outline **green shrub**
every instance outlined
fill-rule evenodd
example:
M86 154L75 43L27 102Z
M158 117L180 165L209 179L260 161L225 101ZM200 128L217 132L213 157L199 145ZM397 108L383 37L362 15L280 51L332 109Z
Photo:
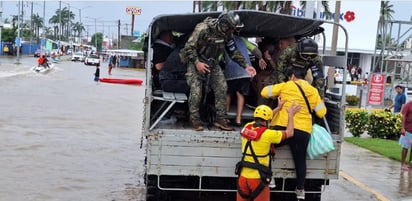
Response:
M346 128L351 132L354 137L358 137L362 134L367 130L369 117L368 112L364 110L352 111L348 110L350 111L346 111L345 118L346 124Z
M394 139L398 138L400 133L401 127L401 115L399 114L393 114L390 112L381 111L379 112L374 112L369 115L369 124L367 128L368 133L371 137L375 138L379 138Z
M359 102L359 97L358 97L355 95L346 95L346 102L347 102L349 106L358 106Z

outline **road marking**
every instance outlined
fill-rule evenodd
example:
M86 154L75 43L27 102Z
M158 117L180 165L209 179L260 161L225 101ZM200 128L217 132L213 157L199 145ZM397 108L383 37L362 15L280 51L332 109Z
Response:
M371 188L359 181L347 174L342 171L340 171L340 176L341 176L346 180L365 190L371 193L380 201L390 201L390 199L389 199L382 194Z

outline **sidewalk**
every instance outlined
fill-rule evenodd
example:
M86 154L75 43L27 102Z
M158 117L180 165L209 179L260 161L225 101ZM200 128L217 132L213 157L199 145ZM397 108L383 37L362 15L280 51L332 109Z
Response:
M373 194L378 200L385 201L412 200L412 170L408 171L403 171L399 168L401 167L400 162L383 157L380 155L347 142L343 142L342 149L340 167L341 170L340 177L347 180L365 190Z

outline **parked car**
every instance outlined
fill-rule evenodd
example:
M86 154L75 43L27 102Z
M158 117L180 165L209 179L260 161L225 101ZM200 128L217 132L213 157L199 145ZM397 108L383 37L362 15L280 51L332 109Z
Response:
M92 54L90 54L90 55L86 57L85 62L84 60L85 65L100 65L100 57L96 55Z
M81 52L76 52L72 55L72 59L71 60L76 62L77 61L84 62L85 60L85 55Z
M336 69L335 74L335 81L338 83L342 83L343 81L343 75L345 74L343 74L345 71L344 69ZM348 71L346 71L346 74L347 74L346 79L346 83L350 83L351 81L351 77Z
M52 57L62 55L62 51L58 49L52 49L50 54L51 54Z
M40 56L42 52L42 50L40 49L36 49L36 51L34 53L34 57L40 57ZM44 52L44 56L45 54L47 58L48 57L50 56L50 51L48 50L43 50Z

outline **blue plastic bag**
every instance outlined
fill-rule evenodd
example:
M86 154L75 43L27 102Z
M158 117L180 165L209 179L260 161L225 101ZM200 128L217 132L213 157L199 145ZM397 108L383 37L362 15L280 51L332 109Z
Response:
M317 124L313 124L312 132L311 135L307 150L308 158L313 159L319 156L327 153L331 151L335 150L334 145L333 139L332 138L325 128Z

